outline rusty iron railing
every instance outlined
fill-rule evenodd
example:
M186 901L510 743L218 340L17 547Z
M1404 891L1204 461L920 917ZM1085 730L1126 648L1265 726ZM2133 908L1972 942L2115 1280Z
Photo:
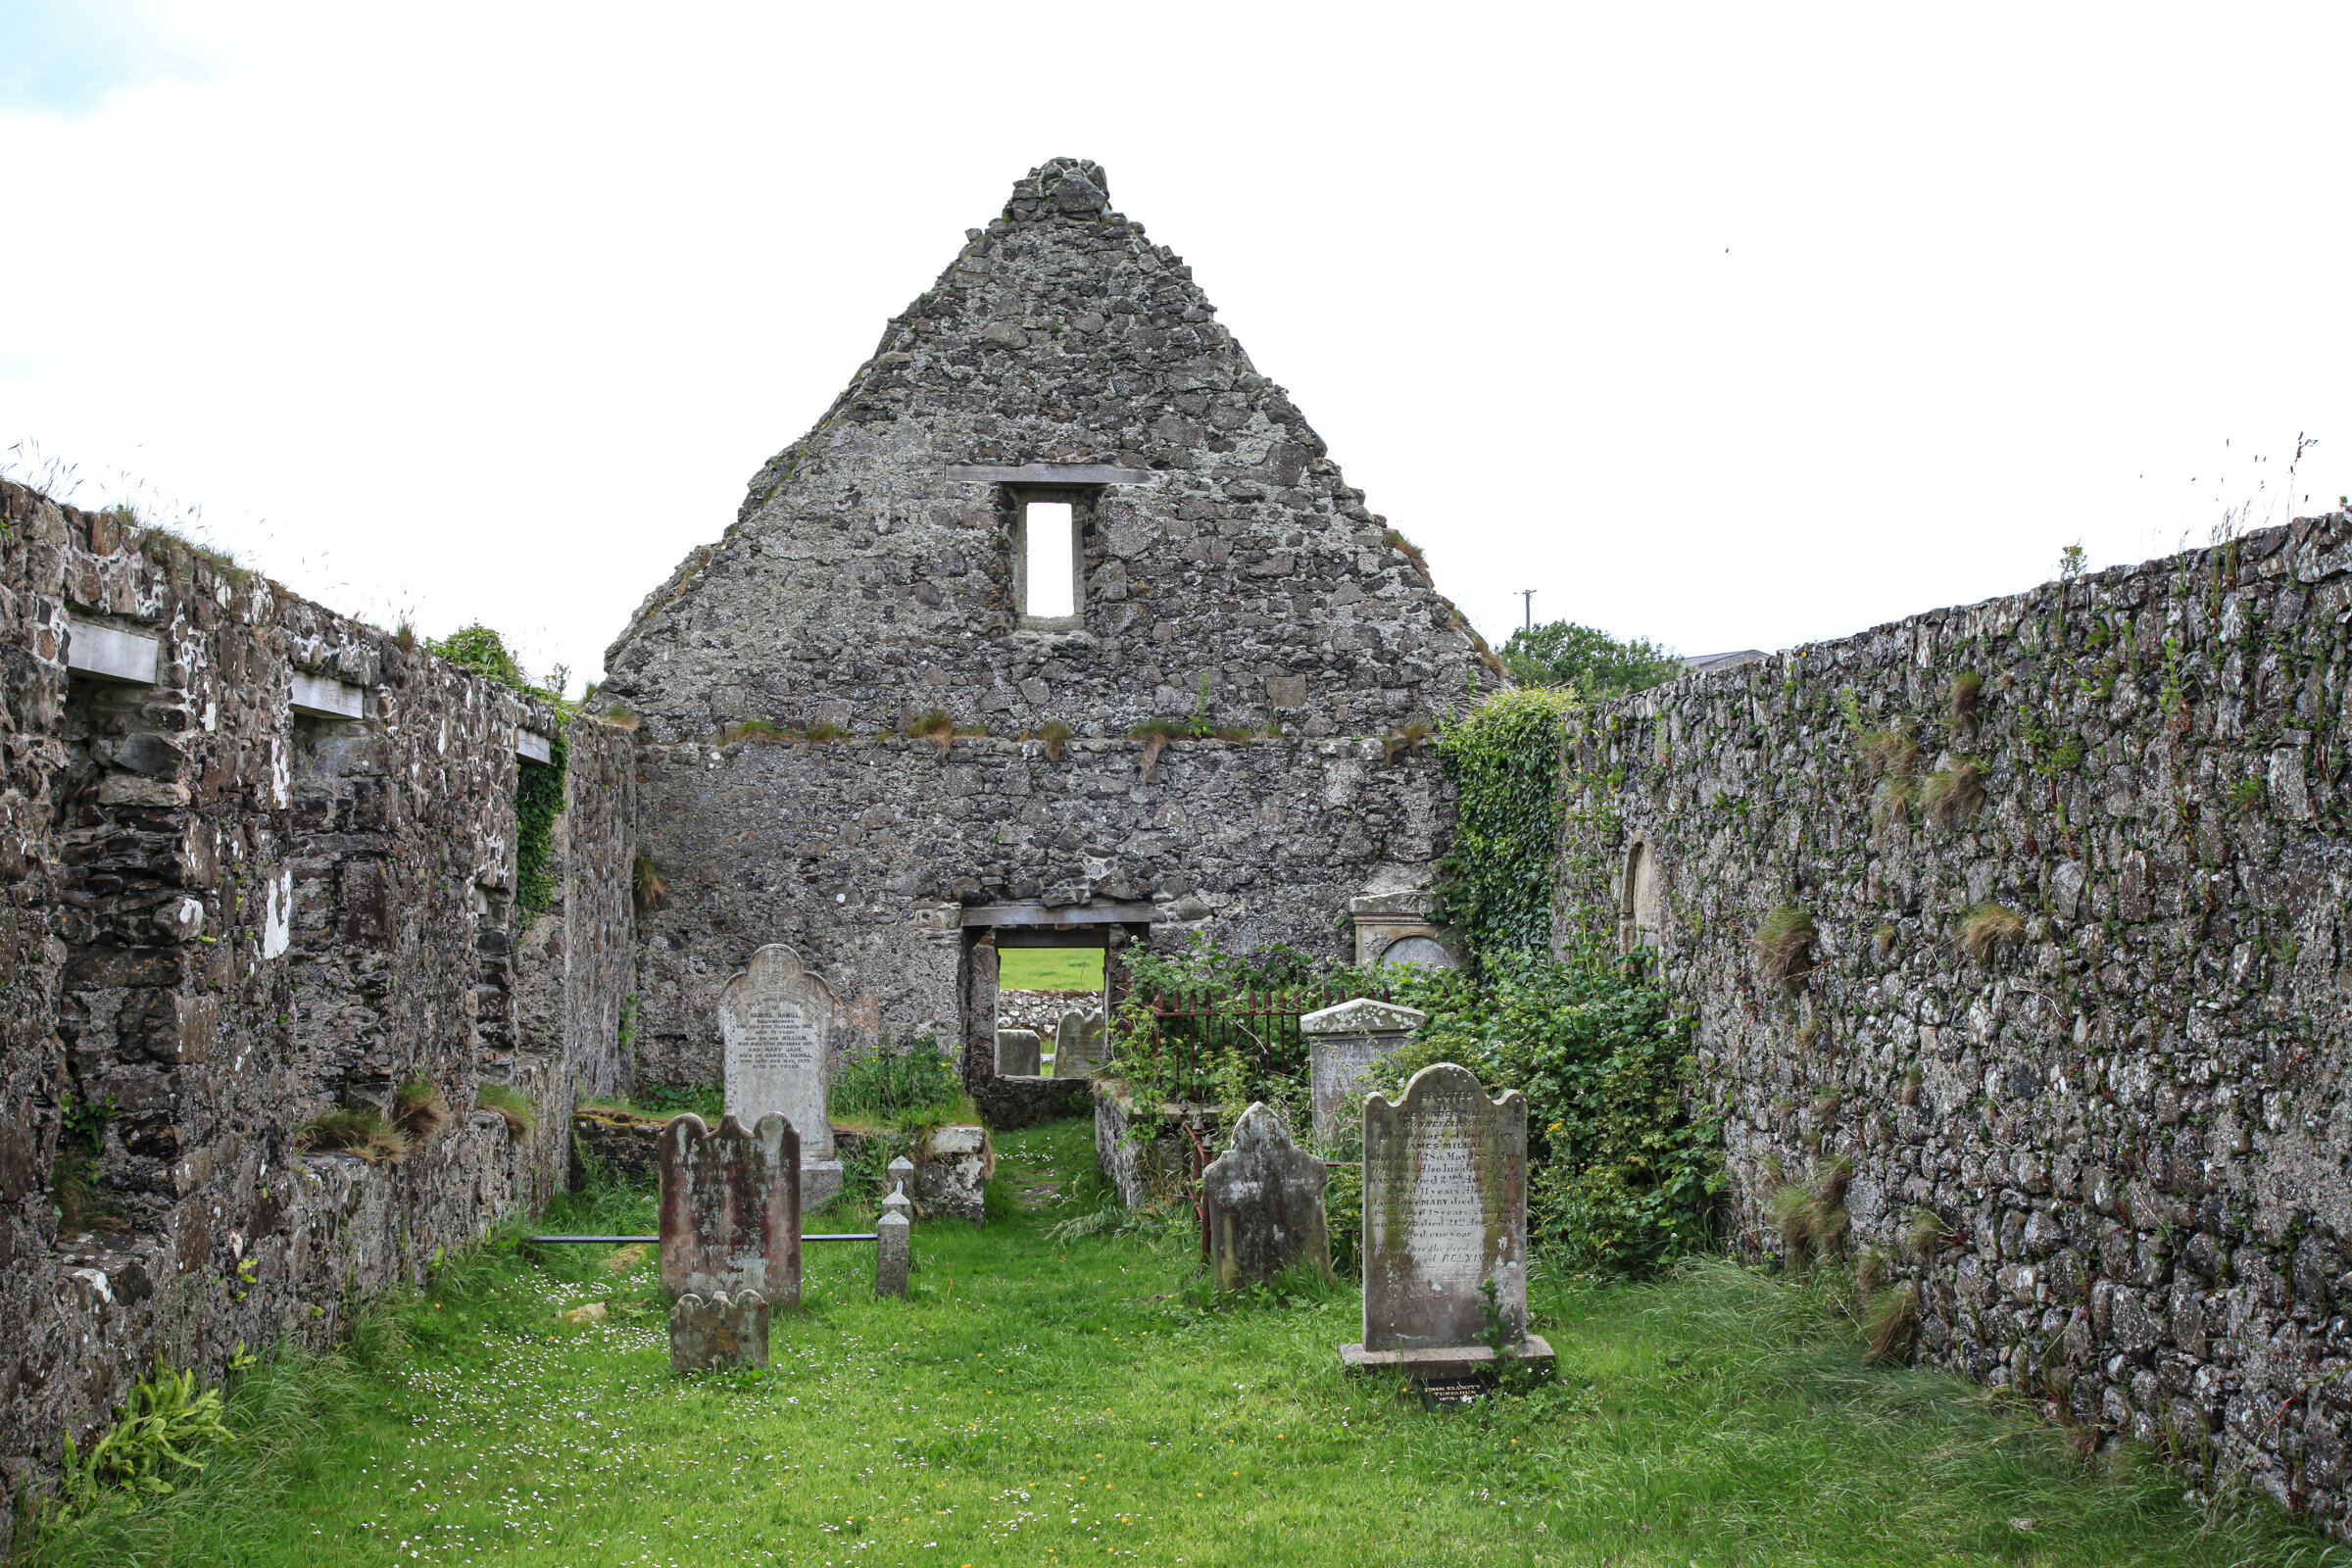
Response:
M1360 981L1334 981L1291 985L1233 987L1212 983L1153 995L1149 1049L1163 1059L1162 1080L1174 1100L1195 1101L1208 1097L1213 1069L1229 1054L1237 1053L1251 1075L1260 1078L1304 1078L1309 1053L1298 1023L1303 1015L1362 996L1386 1001L1385 988Z

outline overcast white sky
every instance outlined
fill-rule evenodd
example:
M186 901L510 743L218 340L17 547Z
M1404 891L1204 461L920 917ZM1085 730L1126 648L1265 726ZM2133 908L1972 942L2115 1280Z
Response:
M816 418L879 336L1034 163L1066 152L1105 164L1115 204L1183 255L1263 372L1286 384L1372 506L1425 547L1441 585L1496 641L1534 609L1693 652L1788 645L2033 585L2078 538L2096 565L2165 554L2251 502L2253 524L2331 508L2352 483L2351 7L1636 7L941 6L0 4L0 155L9 204L0 261L0 438L79 467L79 499L199 507L210 538L328 605L437 634L478 617L585 678L641 597L731 519L749 474Z

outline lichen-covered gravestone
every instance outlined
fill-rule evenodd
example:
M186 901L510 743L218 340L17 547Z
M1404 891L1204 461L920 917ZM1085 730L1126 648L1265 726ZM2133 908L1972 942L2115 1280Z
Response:
M759 948L743 971L731 978L719 996L718 1014L724 1049L724 1103L726 1112L751 1126L770 1112L786 1117L799 1137L802 1162L801 1197L806 1207L818 1208L841 1192L843 1176L826 1111L831 1056L831 1035L840 1007L824 979L807 969L794 949L778 943Z
M767 1366L769 1306L760 1294L747 1291L731 1295L720 1293L708 1298L692 1293L680 1296L670 1310L669 1327L672 1367L674 1372L683 1373L738 1365Z
M1296 1148L1276 1112L1261 1102L1252 1102L1236 1123L1227 1150L1207 1165L1201 1180L1209 1220L1213 1269L1220 1289L1235 1290L1268 1279L1295 1265L1311 1266L1327 1274L1330 1268L1324 1200L1327 1173L1321 1157Z
M996 1072L1002 1076L1036 1076L1040 1074L1042 1052L1042 1038L1033 1030L1000 1028L996 1036Z
M668 1122L660 1139L662 1284L666 1291L705 1297L754 1291L767 1302L796 1307L800 1299L801 1227L799 1139L784 1117L770 1113L749 1130L731 1114L713 1131L690 1112Z
M1490 1340L1498 1325L1510 1355L1529 1362L1549 1362L1552 1352L1544 1340L1526 1334L1526 1102L1515 1090L1492 1101L1472 1073L1453 1063L1437 1063L1416 1073L1397 1103L1372 1093L1364 1104L1363 1341L1340 1350L1348 1368L1392 1367L1422 1377L1457 1376L1497 1364Z
M1367 999L1355 999L1300 1017L1299 1029L1309 1048L1313 1137L1320 1146L1333 1147L1358 1114L1358 1102L1374 1066L1381 1058L1404 1046L1427 1018L1420 1010Z
M1103 1063L1104 1023L1101 1013L1072 1009L1062 1013L1056 1028L1054 1077L1072 1078L1091 1076Z
M914 1194L928 1213L952 1215L978 1225L985 1223L985 1184L994 1167L993 1152L986 1127L977 1125L949 1125L931 1134L924 1159L915 1171Z

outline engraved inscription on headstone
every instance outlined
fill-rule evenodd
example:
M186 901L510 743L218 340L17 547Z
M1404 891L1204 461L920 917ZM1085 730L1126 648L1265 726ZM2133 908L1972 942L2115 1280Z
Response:
M808 1207L819 1206L840 1191L840 1168L825 1108L830 1076L831 1035L839 1016L838 1003L822 978L808 970L792 948L776 943L757 950L744 971L733 977L721 992L717 1008L724 1049L724 1101L726 1112L751 1125L771 1112L785 1117L800 1137L803 1198Z
M1299 1028L1309 1047L1313 1137L1319 1145L1333 1146L1359 1114L1359 1100L1378 1060L1405 1045L1427 1016L1419 1010L1367 999L1357 999L1301 1016Z
M798 1136L783 1117L770 1113L750 1130L730 1114L711 1132L697 1114L674 1117L660 1137L662 1282L665 1290L707 1297L749 1290L787 1307L800 1299L801 1172Z
M1055 1078L1089 1077L1104 1063L1104 1022L1100 1011L1070 1009L1061 1015L1056 1027L1054 1072Z
M1549 1347L1526 1334L1525 1102L1515 1090L1492 1101L1472 1073L1453 1063L1438 1063L1416 1073L1397 1103L1375 1092L1364 1102L1363 1342L1341 1349L1348 1365L1398 1365L1425 1375L1449 1375L1493 1361L1493 1349L1480 1342L1490 1304L1482 1287L1492 1284L1502 1328L1522 1358L1548 1360Z

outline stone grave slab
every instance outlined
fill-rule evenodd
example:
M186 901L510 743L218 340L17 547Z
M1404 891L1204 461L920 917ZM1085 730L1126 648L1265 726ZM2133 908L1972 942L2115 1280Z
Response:
M1056 1028L1054 1073L1054 1078L1090 1077L1105 1063L1104 1023L1102 1013L1072 1009L1062 1013Z
M1296 1148L1277 1114L1262 1102L1252 1102L1236 1122L1227 1150L1207 1165L1202 1178L1210 1230L1212 1264L1220 1290L1236 1290L1270 1278L1293 1265L1310 1265L1328 1274L1330 1267L1324 1198L1327 1173L1321 1157Z
M996 1036L996 1071L1001 1076L1038 1076L1041 1070L1042 1054L1042 1039L1033 1029L1000 1029Z
M1404 1046L1428 1016L1420 1010L1368 999L1355 999L1300 1017L1299 1028L1309 1048L1313 1137L1320 1146L1333 1147L1359 1115L1359 1100L1379 1059Z
M799 1136L802 1161L801 1198L806 1208L816 1209L840 1193L843 1177L825 1108L832 1065L832 1034L841 1014L840 1004L824 979L807 968L795 950L780 943L759 948L744 970L730 979L719 995L718 1017L723 1041L724 1110L750 1126L769 1113L784 1115Z
M1515 1090L1491 1100L1472 1072L1454 1063L1436 1063L1415 1074L1397 1103L1375 1092L1364 1102L1363 1341L1341 1348L1343 1364L1351 1369L1396 1367L1420 1379L1464 1376L1495 1366L1495 1351L1479 1337L1488 1330L1488 1299L1481 1287L1492 1284L1502 1329L1522 1361L1549 1363L1553 1352L1540 1337L1526 1335L1526 1119L1524 1099Z
M951 1215L978 1225L985 1223L984 1184L993 1170L993 1152L986 1127L974 1125L949 1125L932 1133L924 1158L916 1169L913 1195L929 1213Z
M749 1129L731 1114L712 1132L698 1115L689 1112L669 1121L660 1139L661 1279L664 1290L706 1298L753 1290L770 1303L796 1307L800 1299L801 1241L801 1169L797 1132L783 1116L771 1112Z
M672 1371L684 1373L740 1365L766 1366L768 1362L769 1308L759 1293L746 1291L731 1295L720 1293L708 1298L690 1293L679 1297L670 1310L669 1325Z

